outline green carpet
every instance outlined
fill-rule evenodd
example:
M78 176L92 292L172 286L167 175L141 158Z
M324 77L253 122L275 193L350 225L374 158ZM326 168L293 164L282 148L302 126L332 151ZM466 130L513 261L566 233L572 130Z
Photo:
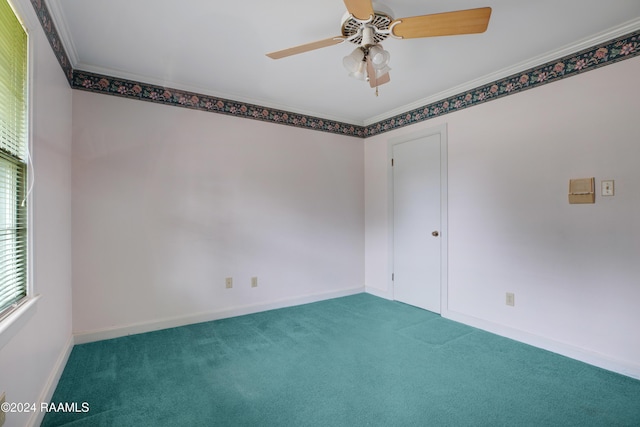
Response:
M42 426L471 426L640 426L640 381L441 318L433 313L366 294L361 294L311 304L75 346L54 395L53 402L89 402L88 413L47 413Z

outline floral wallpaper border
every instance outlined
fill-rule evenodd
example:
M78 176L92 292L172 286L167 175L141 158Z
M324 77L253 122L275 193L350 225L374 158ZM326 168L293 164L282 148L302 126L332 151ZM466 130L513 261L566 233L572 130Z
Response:
M541 65L482 86L412 110L370 125L365 128L365 137L371 136L413 124L482 103L517 93L555 81L582 73L640 55L640 30L626 35L601 44Z
M44 0L31 0L31 3L35 10L37 16L48 40L57 59L70 84L73 76L73 69L71 63L63 46L60 38Z
M640 55L640 30L601 44L507 77L471 90L403 113L367 126L359 126L237 101L103 75L73 69L68 58L44 0L30 0L54 52L72 88L136 99L167 105L182 107L320 131L365 138L393 130L536 87Z
M72 88L148 101L161 104L176 106L252 119L310 129L353 136L364 137L364 127L285 111L248 103L241 102L160 86L147 84L93 73L73 70Z

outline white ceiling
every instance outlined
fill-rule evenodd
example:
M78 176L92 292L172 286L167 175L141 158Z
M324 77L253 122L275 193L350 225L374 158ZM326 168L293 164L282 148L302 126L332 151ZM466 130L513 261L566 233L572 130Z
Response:
M385 0L384 4L393 11L396 18L488 6L493 10L488 30L482 34L405 40L389 39L382 44L391 54L391 82L381 87L378 98L367 83L350 78L342 65L342 58L354 49L354 45L346 43L277 60L266 57L266 53L338 35L345 6L341 0L216 1L206 0L48 0L49 8L73 67L82 70L221 97L359 125L366 125L531 67L640 28L640 0Z

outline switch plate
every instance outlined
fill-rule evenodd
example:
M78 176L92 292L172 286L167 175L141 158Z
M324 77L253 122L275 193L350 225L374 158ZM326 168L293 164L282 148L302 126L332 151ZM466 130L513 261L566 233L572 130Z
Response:
M507 292L506 295L506 305L510 306L514 306L515 304L515 297L514 293Z
M614 194L614 180L603 180L605 181L601 181L601 195L604 196L613 196Z
M251 280L251 287L254 288L258 286L258 278L256 277L252 277Z
M231 277L227 277L225 280L225 284L227 289L229 289L233 287L233 279Z

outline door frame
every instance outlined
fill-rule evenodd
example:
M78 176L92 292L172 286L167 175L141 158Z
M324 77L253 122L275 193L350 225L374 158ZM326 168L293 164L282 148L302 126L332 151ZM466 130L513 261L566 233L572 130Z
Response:
M390 272L387 283L391 298L395 300L394 294L395 290L392 276L394 268L394 211L393 206L394 196L393 192L394 188L392 162L394 145L433 135L440 134L440 253L440 315L444 317L448 311L448 152L447 123L441 125L389 139L387 143L387 161L388 227L388 271Z

